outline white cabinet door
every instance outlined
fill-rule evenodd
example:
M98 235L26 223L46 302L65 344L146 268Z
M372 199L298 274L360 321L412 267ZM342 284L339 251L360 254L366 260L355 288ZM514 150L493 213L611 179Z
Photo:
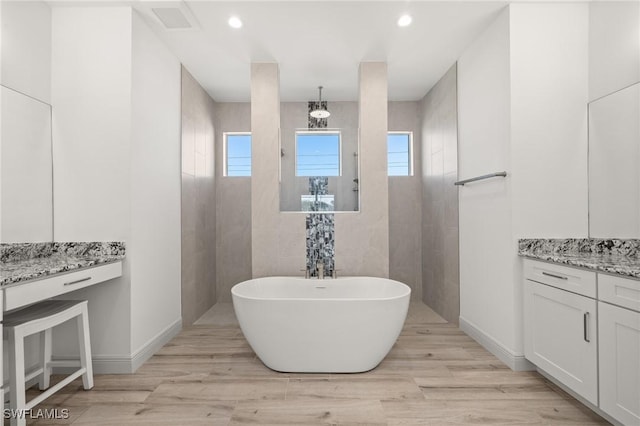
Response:
M592 299L531 281L525 280L524 320L525 334L525 356L538 367L554 377L559 381L593 404L598 405L597 342L596 301Z
M600 408L605 412L626 425L640 425L640 313L600 302L598 303L599 315L598 319L600 342Z

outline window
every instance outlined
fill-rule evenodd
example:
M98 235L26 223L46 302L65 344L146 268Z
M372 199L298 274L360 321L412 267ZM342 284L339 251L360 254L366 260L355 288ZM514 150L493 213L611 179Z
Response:
M413 175L412 160L412 132L388 132L388 176L409 176Z
M251 176L251 133L229 132L224 132L224 176Z
M296 176L340 176L340 141L341 137L340 132L334 131L300 131L296 133Z

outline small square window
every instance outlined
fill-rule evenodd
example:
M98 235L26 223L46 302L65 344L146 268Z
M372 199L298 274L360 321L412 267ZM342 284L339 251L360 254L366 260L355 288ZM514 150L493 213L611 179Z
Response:
M413 175L412 160L412 132L388 132L388 176L409 176Z
M236 177L241 176L251 176L251 133L230 132L224 134L224 176Z
M300 131L296 133L296 176L341 176L340 161L340 141L341 137L340 132L332 131L318 131L312 132Z

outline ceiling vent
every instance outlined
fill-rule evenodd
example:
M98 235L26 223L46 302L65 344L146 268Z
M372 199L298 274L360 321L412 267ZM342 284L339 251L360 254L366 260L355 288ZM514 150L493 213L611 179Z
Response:
M152 8L153 12L167 30L186 29L191 29L192 25L179 8Z
M152 21L166 31L180 31L199 30L200 27L194 15L183 0L140 0L133 3L135 9L143 15L147 20Z

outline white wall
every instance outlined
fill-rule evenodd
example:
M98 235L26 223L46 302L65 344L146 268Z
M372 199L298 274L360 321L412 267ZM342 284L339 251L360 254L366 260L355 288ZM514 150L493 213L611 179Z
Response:
M0 242L6 243L51 241L53 237L53 223L51 125L51 109L50 105L2 86L0 96L1 104L0 108L2 119L0 153L1 167L0 190L2 210L0 226Z
M593 101L589 106L589 216L590 238L640 238L640 159L640 84L636 84Z
M131 229L131 93L132 19L131 9L124 7L55 7L53 11L52 56L52 83L54 158L54 212L55 216L54 231L58 241L130 241ZM73 297L88 299L94 361L124 359L131 354L131 287L130 271L131 259L127 258L123 264L123 276L110 282L72 293ZM58 337L56 351L61 356L72 354L73 345Z
M130 234L130 205L131 105L132 34L131 29L131 10L125 7L85 8L57 7L53 9L53 117L55 198L54 202L56 238L61 241L94 241L127 240Z
M587 142L586 135L588 8L586 4L511 4L497 19L465 52L459 60L459 153L460 179L497 171L507 171L508 176L465 186L460 191L460 222L461 320L501 349L508 359L517 364L522 354L522 318L521 265L517 253L517 238L587 237Z
M589 100L591 101L640 81L640 2L634 1L598 1L589 3Z
M5 1L0 6L2 13L0 29L1 50L0 67L0 83L6 87L2 89L2 133L0 146L2 150L2 184L0 214L2 221L0 242L24 242L49 241L53 239L52 210L51 148L51 114L50 110L51 94L51 10L47 4L40 1L27 2ZM30 152L34 154L25 159Z
M496 178L460 188L459 193L460 287L460 321L469 323L500 345L509 349L515 353L519 352L514 324L517 318L515 302L515 285L513 275L516 253L512 240L511 179ZM507 7L483 34L478 37L465 51L458 61L458 156L459 178L463 179L498 171L511 171L510 150L510 77L509 10Z
M180 208L181 185L180 178L181 90L180 92L181 70L179 61L154 34L135 12L133 16L132 87L131 188L130 196L131 202L130 237L127 255L131 264L131 347L134 354L159 335L180 321L181 243Z
M11 164L10 169L1 167L2 195L0 199L10 206L0 203L0 210L3 214L2 206L13 207L14 203L28 202L30 207L37 206L37 211L31 211L32 217L24 212L16 212L19 216L0 214L2 220L1 241L46 241L52 239L51 160L51 103L51 10L45 2L5 2L0 2L0 83L5 86L0 92L0 125L2 132L0 140L11 139L18 135L32 137L29 149L42 148L25 162ZM28 368L36 364L39 343L36 336L31 336L26 342L26 364ZM12 195L7 199L7 184L16 183L16 179L24 179L23 183L33 186L40 196L24 192L24 187L17 188L11 184ZM3 166L9 161L15 162L17 158L9 159L7 145L0 143ZM22 143L18 145L11 144L12 154L27 155ZM30 170L23 164L29 164L39 170ZM8 360L6 344L3 359ZM15 116L8 114L12 109ZM3 377L8 377L6 369ZM19 168L11 170L17 164Z
M0 62L2 62L3 40L2 30L0 27ZM0 1L0 26L1 26L3 15L3 5ZM2 198L0 195L0 224L2 220ZM0 82L2 82L2 67L0 63ZM1 106L3 93L0 91L0 104ZM0 128L2 125L2 115L0 112ZM0 160L2 155L1 150L1 135L0 138ZM0 242L2 237L2 231L0 226ZM2 166L0 161L0 175L2 172Z
M513 196L513 230L515 238L584 238L588 234L587 131L588 50L588 4L560 4L520 4L511 6L510 42L511 46L511 141Z
M511 6L511 155L513 222L512 258L516 256L517 238L585 238L588 234L588 181L587 177L588 127L587 112L588 90L588 5L584 3L560 3L556 4L519 4ZM522 334L522 271L520 259L514 259L515 265L511 282L519 284L514 286L515 328L515 351L521 353L523 345Z
M2 1L2 16L1 37L2 43L1 80L1 84L47 103L51 104L51 9L44 1Z
M640 81L640 2L611 1L607 2L593 2L589 4L589 101L589 184L590 188L589 205L590 236L596 238L638 238L640 234L640 220L639 215L640 193L638 189L638 139L640 132L638 85Z
M123 264L123 276L109 282L71 293L65 297L88 298L95 372L131 372L180 326L180 67L178 62L129 7L54 7L53 12L52 97L53 109L55 220L55 239L65 241L126 241L127 257ZM74 346L69 330L60 330L55 349L57 356L74 356Z

